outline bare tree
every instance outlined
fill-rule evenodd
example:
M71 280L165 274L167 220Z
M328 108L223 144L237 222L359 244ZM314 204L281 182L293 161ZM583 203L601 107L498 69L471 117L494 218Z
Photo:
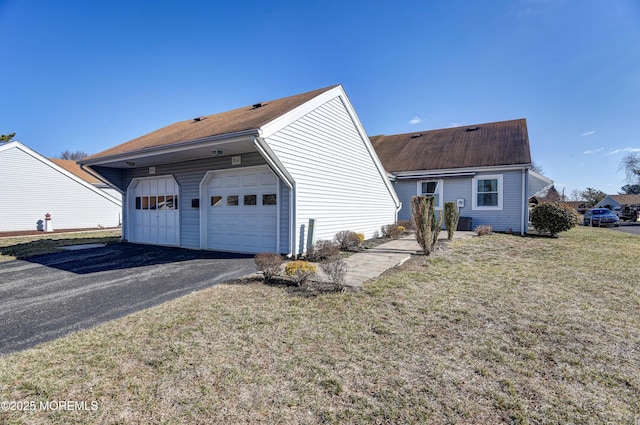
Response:
M0 135L0 143L6 143L11 142L11 141L15 136L16 133L14 132L15 133L5 134Z
M621 162L620 169L625 170L627 179L629 183L640 183L640 153L630 153L624 157Z
M59 157L61 159L77 161L89 156L86 152L78 150L79 151L72 152L68 150L62 151Z

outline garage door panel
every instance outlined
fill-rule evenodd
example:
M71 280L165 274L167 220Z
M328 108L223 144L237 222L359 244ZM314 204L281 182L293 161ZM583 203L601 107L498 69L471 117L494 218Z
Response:
M134 242L164 245L179 245L179 239L178 187L173 177L161 177L152 179L145 179L132 183L130 191L134 198L131 207L134 211L130 215L131 219L130 226L133 230L129 237Z
M277 214L277 207L273 205L263 205L263 194L276 194L278 181L276 176L266 168L260 169L224 171L214 173L207 184L206 191L209 199L206 203L207 225L207 249L258 253L266 251L275 252L276 248ZM212 206L211 197L222 197L221 206ZM228 199L233 199L234 203L237 196L237 205L229 205Z

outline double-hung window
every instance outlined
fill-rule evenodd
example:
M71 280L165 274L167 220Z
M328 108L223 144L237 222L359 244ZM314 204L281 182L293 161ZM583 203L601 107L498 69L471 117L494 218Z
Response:
M442 180L427 180L423 181L418 181L418 195L431 196L435 198L434 202L436 209L442 209L442 189L443 187Z
M503 200L503 179L502 175L486 175L484 176L477 176L473 178L473 209L480 210L484 209L489 210L502 210Z

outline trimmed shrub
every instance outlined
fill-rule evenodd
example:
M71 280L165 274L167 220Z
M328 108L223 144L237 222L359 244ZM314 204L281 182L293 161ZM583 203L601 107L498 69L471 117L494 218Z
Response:
M334 239L338 244L341 250L346 251L352 250L358 247L362 241L364 238L364 234L362 240L360 238L356 232L350 231L339 231L334 237Z
M531 213L530 218L532 224L537 231L541 233L548 233L552 236L556 236L560 232L569 230L577 225L579 220L578 215L574 209L563 203L553 202L536 205Z
M413 225L413 223L409 220L398 220L397 225L404 228L405 230L403 231L408 232L409 232L414 230Z
M297 260L289 262L285 267L285 272L287 276L291 277L297 286L300 286L306 282L312 277L316 274L316 265L306 261Z
M381 230L383 237L393 239L398 239L402 234L404 230L404 229L399 226L395 224L388 224L390 225L385 225L381 227Z
M339 255L340 251L340 245L335 242L327 240L317 240L313 246L311 246L307 252L307 260L314 262L319 262L324 260L327 258Z
M454 234L457 228L460 216L460 213L457 207L456 202L445 202L444 207L444 218L445 226L447 230L448 238L449 240L453 239Z
M478 236L483 236L492 234L492 226L487 224L482 224L484 225L480 225L476 226L475 231Z
M411 214L415 232L416 239L418 243L422 248L425 255L430 255L433 244L433 236L432 231L434 215L434 197L418 196L413 196L411 199Z
M345 290L345 280L348 269L348 266L344 259L338 255L328 258L320 264L321 268L327 276L330 282L336 286L336 290L342 292Z
M273 253L258 253L254 259L257 269L262 272L264 276L265 282L270 282L275 276L279 275L282 265L284 261L280 255Z

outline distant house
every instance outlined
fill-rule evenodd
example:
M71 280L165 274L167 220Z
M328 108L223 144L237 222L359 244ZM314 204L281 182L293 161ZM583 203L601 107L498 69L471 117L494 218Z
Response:
M106 192L115 198L121 200L122 198L122 194L114 188L99 179L95 176L82 169L76 161L54 158L49 158L49 160L71 173L105 192Z
M564 203L577 211L578 213L583 214L589 209L589 207L586 201L565 201Z
M528 231L529 200L533 195L549 188L553 182L544 176L531 170L532 165L526 119L514 120L394 135L371 136L371 141L384 167L389 174L403 206L399 214L399 220L410 220L410 198L416 195L428 195L436 197L436 210L441 211L446 201L457 202L461 209L461 215L472 220L473 225L490 224L494 230L524 234Z
M620 194L622 195L608 195L594 206L594 207L598 208L602 207L611 209L611 210L628 205L640 205L640 195Z
M363 233L369 238L384 225L395 222L400 203L342 86L338 85L281 99L257 103L230 111L175 123L80 161L124 193L123 216L123 237L130 242L247 253L270 252L295 255L305 252L307 243L315 239L332 239L337 232L347 230Z
M0 232L32 230L42 230L46 213L50 214L54 229L96 228L101 226L114 227L120 225L121 209L121 201L118 196L108 193L90 182L85 180L57 163L46 158L19 142L0 144L0 179L3 201L0 205Z

